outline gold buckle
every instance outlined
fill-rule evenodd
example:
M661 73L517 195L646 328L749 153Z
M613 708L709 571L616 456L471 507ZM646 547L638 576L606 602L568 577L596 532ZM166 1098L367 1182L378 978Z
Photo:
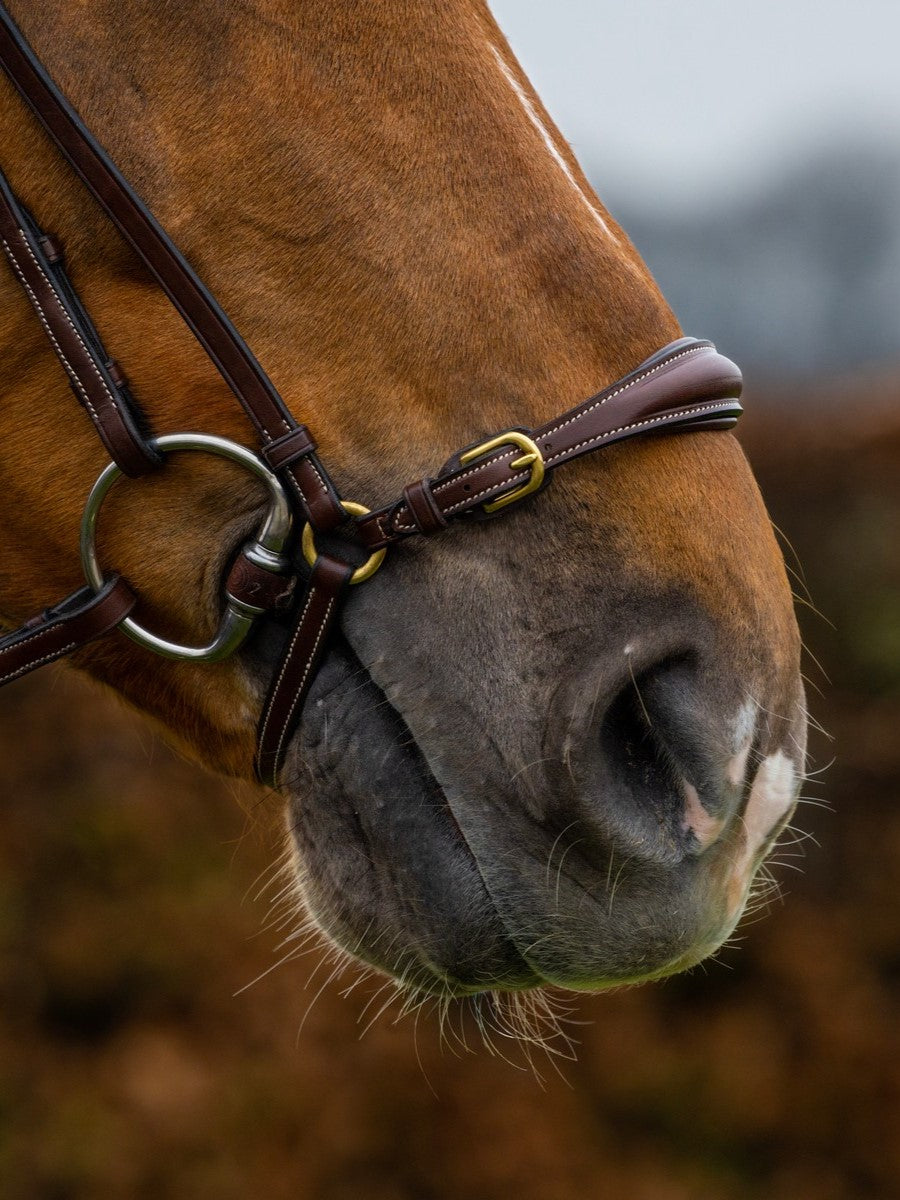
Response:
M515 430L511 430L484 442L460 456L459 461L463 466L503 446L509 445L519 448L524 453L509 465L514 470L529 469L529 478L525 483L495 500L483 505L483 510L487 513L492 513L524 498L539 489L543 481L545 473L545 466L542 454L537 444L525 434Z
M372 553L366 561L354 571L350 578L349 583L353 585L361 583L372 577L379 568L386 555L386 547ZM301 543L302 551L306 561L310 566L314 566L318 556L311 524L307 522L302 530ZM350 516L363 516L369 513L369 509L355 502L341 499L341 506Z

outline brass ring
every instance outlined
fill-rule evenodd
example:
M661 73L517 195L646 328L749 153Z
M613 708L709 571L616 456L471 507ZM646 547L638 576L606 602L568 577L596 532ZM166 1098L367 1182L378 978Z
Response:
M373 576L382 564L387 552L387 547L373 552L370 556L360 567L356 568L350 578L349 583L355 585L364 582ZM305 560L310 566L314 566L318 557L318 553L314 539L314 532L311 525L308 521L303 528L301 539L301 547ZM371 510L360 504L346 500L341 500L341 506L348 515L358 517L367 515Z

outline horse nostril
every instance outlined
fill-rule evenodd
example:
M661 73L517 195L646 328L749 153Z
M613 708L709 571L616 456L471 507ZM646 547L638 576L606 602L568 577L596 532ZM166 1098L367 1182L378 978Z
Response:
M721 756L707 705L702 703L696 668L691 656L669 657L638 673L631 673L599 717L595 716L584 758L586 788L582 797L590 806L592 823L599 826L603 839L639 859L670 865L712 843L722 831L733 798L736 804L739 789L730 787L717 765Z
M599 729L599 741L603 773L606 777L604 791L615 808L614 823L620 838L624 833L635 849L647 849L650 830L668 844L675 837L682 804L682 794L679 776L671 756L641 694L639 681L635 680L624 687L606 711Z
M640 684L636 680L621 691L607 710L600 728L600 741L604 754L615 767L623 784L632 792L643 791L656 795L670 791L676 783L673 764L659 730L655 725L640 691Z

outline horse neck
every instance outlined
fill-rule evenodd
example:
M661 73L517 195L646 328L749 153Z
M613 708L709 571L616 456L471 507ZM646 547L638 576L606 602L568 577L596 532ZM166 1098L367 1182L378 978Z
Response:
M133 3L123 28L102 5L62 7L49 30L35 2L19 0L14 13L75 105L212 287L293 407L347 458L366 458L346 443L347 400L367 399L357 438L368 445L390 441L402 405L412 457L434 453L435 437L456 442L489 425L538 420L596 390L678 332L675 323L631 244L601 205L520 70L481 0L450 0L439 7L413 0L306 5L279 0L232 0L222 5ZM45 223L58 226L74 257L89 256L84 283L100 304L132 269L126 252L35 129L10 167ZM150 300L144 298L141 319L109 314L141 369ZM3 92L0 133L22 127L21 105ZM170 387L164 405L185 404ZM209 393L203 403L218 407L219 393Z

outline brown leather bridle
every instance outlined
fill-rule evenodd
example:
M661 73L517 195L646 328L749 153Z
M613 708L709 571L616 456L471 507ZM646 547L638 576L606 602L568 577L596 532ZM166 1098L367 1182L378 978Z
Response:
M18 200L0 170L0 243L83 407L113 460L90 494L82 529L82 555L90 584L0 639L0 686L119 627L166 656L218 661L237 648L257 618L276 611L291 613L293 623L259 718L256 770L261 781L274 785L310 686L329 644L347 587L375 574L389 546L415 535L432 536L456 521L500 512L546 486L557 467L613 442L648 433L732 428L740 414L741 372L708 342L685 337L668 345L613 385L536 429L509 429L458 452L433 476L411 482L396 501L373 512L344 500L317 455L313 434L295 420L239 333L169 237L80 120L33 53L4 7L0 4L0 64L64 156L172 301L254 424L261 446L258 456L227 440L199 434L150 437L148 423L65 274L59 243L44 233ZM241 462L269 485L270 509L262 532L238 552L225 582L226 617L220 633L207 648L179 647L146 633L129 617L137 598L119 576L104 577L93 550L93 531L102 497L120 474L136 477L163 467L169 450L206 449ZM310 569L302 571L295 538L289 542L291 515L304 523L299 548ZM316 550L315 534L331 534L327 553ZM355 565L361 548L369 556L362 566ZM334 548L344 543L347 560Z

